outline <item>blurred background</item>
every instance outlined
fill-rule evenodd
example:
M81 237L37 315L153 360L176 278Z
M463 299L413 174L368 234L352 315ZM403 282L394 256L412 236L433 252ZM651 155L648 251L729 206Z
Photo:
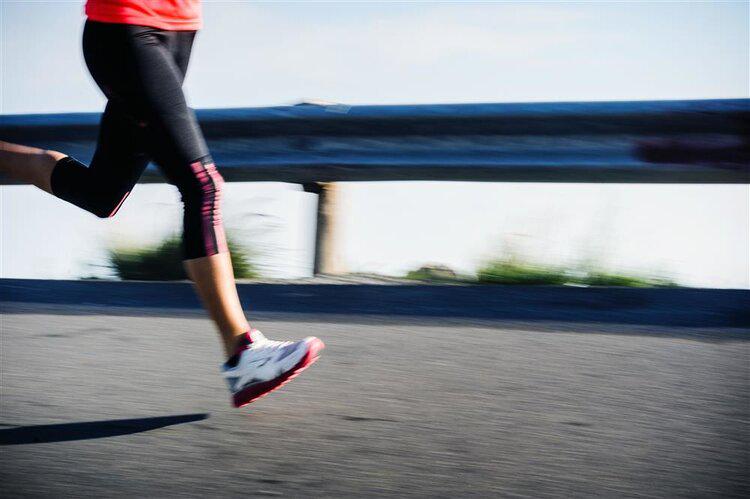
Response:
M747 2L505 3L253 3L205 1L205 26L196 43L185 89L194 108L215 108L284 105L317 99L348 104L406 104L740 98L748 96L748 6ZM726 288L749 288L749 185L658 185L437 182L352 182L339 184L338 259L345 272L405 276L423 266L442 268L469 279L499 260L553 268L572 274L587 269L687 286ZM180 231L181 209L175 188L167 185L139 185L114 220L103 221L27 186L0 186L2 217L2 277L68 279L75 278L118 278L110 257L112 249L157 246ZM100 111L105 103L83 66L80 48L82 5L76 2L2 2L2 85L0 114ZM228 233L254 267L251 274L266 278L302 278L312 275L316 196L291 183L227 183L224 210Z
M296 161L340 159L353 150L380 157L350 167L360 173L387 155L386 167L413 157L445 174L435 156L455 161L462 173L502 159L494 174L521 158L525 168L558 172L582 159L596 182L607 167L683 181L694 172L710 183L659 184L345 181L307 177L300 183L227 181L223 208L242 300L252 324L279 341L317 335L327 343L319 363L281 391L236 411L218 372L224 355L190 282L140 282L183 278L179 249L182 209L175 187L157 183L138 184L116 217L104 221L29 186L0 185L0 494L4 497L577 497L749 498L750 204L747 128L750 107L748 1L506 2L265 2L204 0L205 27L198 35L185 88L211 142L222 125L234 133L223 145L241 157L258 150L261 162L286 153ZM39 141L96 133L96 115L56 118L48 113L100 112L105 106L80 57L83 1L0 0L0 140L20 134ZM361 116L404 112L381 105L425 105L421 123L411 115L379 136ZM665 144L682 154L679 166L637 156ZM316 251L316 225L326 222L336 251ZM334 255L325 266L343 275L313 277L315 256ZM317 217L318 201L328 196L336 216ZM470 117L472 129L446 133L458 120L452 113ZM304 136L311 122L339 134ZM743 99L729 102L685 103L689 99ZM554 286L489 286L476 284L550 284ZM612 102L679 99L678 103ZM493 118L467 111L491 108ZM235 171L226 155L224 176ZM284 137L291 122L299 135ZM294 106L301 102L342 104Z

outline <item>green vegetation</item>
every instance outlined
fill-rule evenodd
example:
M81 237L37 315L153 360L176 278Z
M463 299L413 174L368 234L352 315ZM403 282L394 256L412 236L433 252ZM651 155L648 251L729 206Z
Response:
M598 270L574 270L558 267L531 264L509 260L494 260L481 267L477 273L477 280L482 283L537 285L558 285L569 284L591 286L649 287L661 287L676 286L673 282L660 278L619 274Z
M476 279L458 276L448 268L437 266L424 266L407 274L405 278L431 282L476 282L486 284L521 285L572 285L595 286L644 287L668 287L677 286L674 282L661 278L627 275L607 272L599 270L584 270L534 264L511 259L498 259L485 263L477 272Z
M559 268L539 266L511 261L496 260L483 265L477 272L477 280L481 283L491 283L525 285L561 285L568 282L568 277L564 271Z
M430 281L453 281L462 280L451 269L445 266L431 264L429 265L425 265L415 270L409 272L406 276L407 279Z
M601 272L589 272L582 283L592 286L609 286L632 287L677 287L676 283L666 279L650 277L631 276Z
M124 280L182 280L187 278L182 262L181 238L173 235L157 246L143 248L113 249L109 251L109 261L117 276ZM236 278L250 278L257 277L257 271L250 262L247 253L231 240L227 241Z

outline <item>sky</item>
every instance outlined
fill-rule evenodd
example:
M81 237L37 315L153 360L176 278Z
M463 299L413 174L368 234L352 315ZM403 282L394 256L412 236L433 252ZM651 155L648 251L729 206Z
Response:
M314 98L351 104L671 99L740 97L748 95L748 2L458 2L266 2L204 1L205 25L197 40L185 89L193 107L236 107L290 104ZM101 110L103 100L84 69L79 45L83 19L81 1L2 1L2 113L27 113Z
M185 87L190 105L199 108L274 106L314 99L354 104L628 100L730 98L749 97L749 2L270 2L204 1L205 28L198 35ZM568 262L594 257L612 268L669 273L690 285L748 288L748 186L635 186L438 183L366 183L345 185L342 254L349 270L400 274L428 260L471 272L484 259L511 248L539 261ZM125 239L150 241L178 228L179 211L175 197L168 211L164 206L165 186L139 186L115 221L102 222L24 187L1 187L3 232L2 275L70 277L85 274L107 246ZM0 114L100 111L105 102L85 70L80 51L83 1L0 1ZM294 186L275 184L236 184L227 200L227 218L261 254L268 274L292 276L309 273L312 199ZM75 237L56 231L54 250L39 242L62 223ZM39 214L16 220L30 205L39 209ZM273 221L270 228L250 216L258 213ZM154 222L153 210L173 213Z

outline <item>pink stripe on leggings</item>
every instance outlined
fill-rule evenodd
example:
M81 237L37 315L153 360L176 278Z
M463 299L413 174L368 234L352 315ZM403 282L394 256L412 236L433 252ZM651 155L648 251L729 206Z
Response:
M122 205L129 195L131 191L127 191L122 198L115 208L113 210L108 216L108 218L110 218L114 216L119 210Z
M201 211L204 246L208 256L227 251L227 243L222 223L220 207L221 197L221 187L224 181L212 162L204 165L201 161L192 162L191 167L199 182L204 194L202 200Z

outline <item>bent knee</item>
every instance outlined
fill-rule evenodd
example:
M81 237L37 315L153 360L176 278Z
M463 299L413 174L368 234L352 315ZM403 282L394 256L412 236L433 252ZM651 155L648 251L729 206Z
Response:
M114 217L118 212L122 205L131 192L129 191L121 195L111 197L101 200L91 207L90 211L99 218L105 219Z

